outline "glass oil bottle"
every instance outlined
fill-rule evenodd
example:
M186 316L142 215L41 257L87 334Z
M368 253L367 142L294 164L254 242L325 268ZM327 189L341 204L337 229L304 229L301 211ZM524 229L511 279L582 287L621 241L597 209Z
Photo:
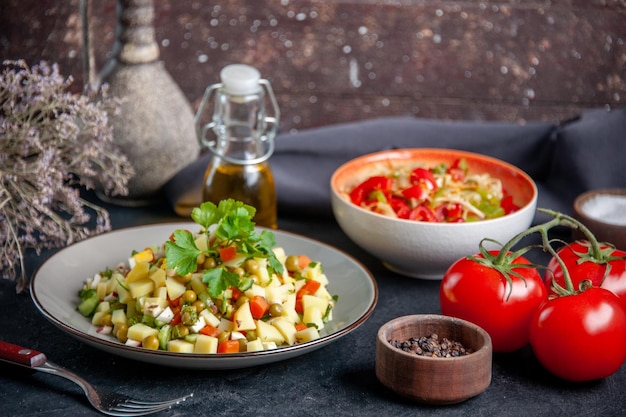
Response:
M204 177L202 201L210 201L217 205L222 200L229 198L241 201L256 208L256 213L253 219L257 226L277 229L277 208L275 184L268 160L274 150L274 143L280 112L270 84L267 80L261 79L259 71L248 65L235 64L224 67L220 74L221 83L207 87L195 119L196 130L201 146L213 153ZM212 114L207 108L212 96L214 100ZM267 108L268 100L271 107Z

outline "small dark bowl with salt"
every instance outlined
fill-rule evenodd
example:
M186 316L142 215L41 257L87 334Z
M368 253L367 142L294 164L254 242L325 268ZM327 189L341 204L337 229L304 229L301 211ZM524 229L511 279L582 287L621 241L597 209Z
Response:
M615 189L601 189L588 191L580 195L575 199L573 207L574 212L573 216L587 227L594 235L598 241L612 244L618 249L626 251L626 189L622 188ZM573 239L584 239L583 234L579 230L575 230L573 234Z
M378 331L376 345L376 375L381 383L402 397L418 403L437 405L455 404L464 401L485 391L490 384L492 373L492 347L491 338L485 330L471 322L449 316L433 314L422 314L399 317L386 323ZM457 356L439 356L425 352L415 353L416 348L404 350L398 347L417 343L423 337L425 342L437 345L439 350L457 350L460 344L468 353ZM441 346L444 338L457 347ZM436 341L432 337L433 333L437 335Z

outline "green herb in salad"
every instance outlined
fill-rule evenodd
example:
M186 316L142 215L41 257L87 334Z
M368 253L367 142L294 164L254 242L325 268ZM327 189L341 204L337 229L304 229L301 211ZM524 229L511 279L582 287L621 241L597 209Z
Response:
M237 253L245 254L249 257L261 258L267 258L269 263L268 269L270 273L283 273L283 267L272 251L272 247L276 244L274 234L264 229L259 235L255 230L255 224L252 219L256 211L254 207L232 199L221 200L218 206L211 202L205 202L199 207L193 209L191 217L197 223L204 228L203 232L207 235L209 245L207 249L199 249L195 242L197 238L191 232L184 230L178 230L173 233L173 241L168 241L165 246L167 263L167 268L176 270L179 275L185 275L196 271L198 255L217 256L220 252L220 248L235 246ZM206 272L203 276L203 281L209 284L209 292L212 296L216 296L223 292L227 287L232 286L244 291L252 284L249 280L241 280L238 275L227 271L223 268L215 268Z

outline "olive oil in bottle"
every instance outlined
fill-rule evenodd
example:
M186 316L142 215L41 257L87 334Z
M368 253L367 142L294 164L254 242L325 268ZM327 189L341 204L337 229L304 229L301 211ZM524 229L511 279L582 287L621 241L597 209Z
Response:
M273 176L267 161L273 152L274 142L279 116L279 111L270 84L265 80L260 79L260 74L255 68L245 65L229 65L220 72L221 83L208 87L196 115L196 129L201 144L213 154L205 174L203 186L203 201L210 201L217 205L222 200L230 198L241 201L255 208L256 213L253 219L259 227L277 228L277 211L276 194ZM208 123L204 124L206 105L214 93L214 108ZM265 103L267 98L272 105L273 115L267 115Z
M266 162L254 165L220 164L213 170L210 166L205 175L203 190L203 201L211 201L217 204L220 200L231 198L238 200L256 208L256 213L253 219L257 225L270 228L277 228L277 212L275 187L272 173L268 164Z

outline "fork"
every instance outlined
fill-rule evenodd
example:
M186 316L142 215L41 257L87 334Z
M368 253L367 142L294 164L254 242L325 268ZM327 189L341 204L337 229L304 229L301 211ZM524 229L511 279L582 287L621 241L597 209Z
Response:
M6 342L0 340L0 361L6 362L28 368L33 370L51 374L65 378L75 383L81 387L90 402L97 410L106 415L126 417L141 416L163 411L193 396L193 393L179 398L166 401L146 401L136 400L124 395L97 389L82 377L49 361L44 353L32 349L26 348Z

